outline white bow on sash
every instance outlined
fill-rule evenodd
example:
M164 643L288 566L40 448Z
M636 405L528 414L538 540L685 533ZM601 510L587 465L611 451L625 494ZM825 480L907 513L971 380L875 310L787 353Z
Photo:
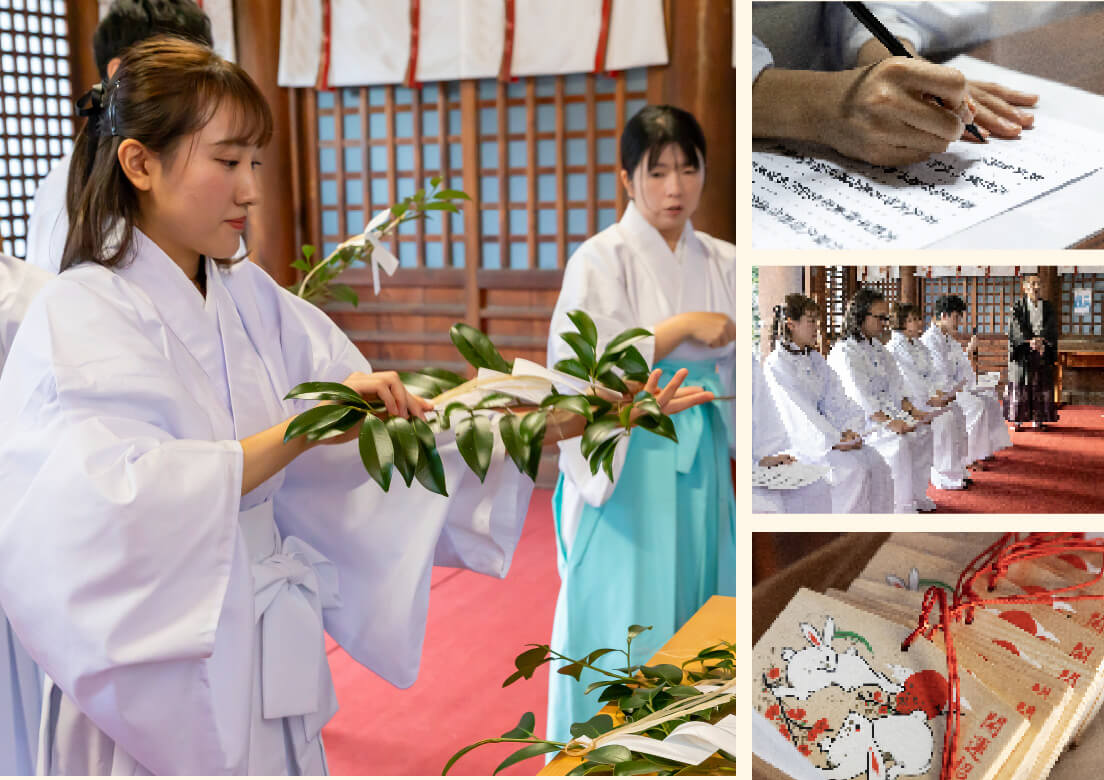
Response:
M337 569L328 559L300 538L289 536L284 540L281 551L253 564L256 619L261 621L261 665L263 717L267 719L302 715L307 739L312 740L336 711L336 697L325 653L325 643L321 609L340 606Z
M374 293L378 295L380 288L379 272L381 268L389 276L393 275L399 264L399 260L389 251L382 246L378 238L374 233L387 222L392 215L390 209L384 209L375 215L365 228L363 234L363 242L372 246L372 251L369 258L371 267Z

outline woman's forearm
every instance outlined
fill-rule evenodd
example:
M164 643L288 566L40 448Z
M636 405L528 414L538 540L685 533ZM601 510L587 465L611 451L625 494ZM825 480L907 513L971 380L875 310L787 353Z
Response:
M752 122L753 138L783 138L806 141L817 141L820 134L820 122L822 95L834 90L839 77L835 73L774 68L767 68L754 83L752 91Z
M285 443L283 439L287 427L293 418L288 419L261 432L240 440L243 453L242 494L246 494L270 478L293 461L296 457L311 448L312 444L302 436Z

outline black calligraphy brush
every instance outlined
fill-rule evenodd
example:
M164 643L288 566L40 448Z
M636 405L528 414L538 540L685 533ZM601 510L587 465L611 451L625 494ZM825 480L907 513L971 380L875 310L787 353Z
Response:
M881 22L866 6L863 2L844 2L843 4L872 35L887 48L892 55L913 58L912 54L907 49ZM984 138L974 123L965 124L965 130L985 144ZM942 107L946 107L939 97L935 96L935 100Z

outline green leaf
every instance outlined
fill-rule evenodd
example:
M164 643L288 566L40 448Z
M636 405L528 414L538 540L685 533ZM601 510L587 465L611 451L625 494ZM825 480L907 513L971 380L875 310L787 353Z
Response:
M451 389L464 383L467 380L462 376L454 372L445 369L434 367L425 367L419 373L438 380L444 385L446 390Z
M526 712L521 718L516 726L509 731L501 735L502 738L509 739L520 739L534 736L533 731L535 727L535 715L531 712Z
M436 193L435 198L439 200L471 200L470 196L463 191L450 189L445 189Z
M529 454L530 450L522 440L520 432L520 420L516 415L506 414L499 420L499 432L507 453L521 473L527 473Z
M584 431L581 444L581 451L584 457L589 458L598 446L608 439L620 425L616 419L602 419L588 425Z
M444 496L448 496L443 464L435 446L427 447L419 441L419 457L415 475L416 479L425 487L432 492Z
M390 210L393 217L398 218L402 216L409 209L408 198L402 202L393 205Z
M643 328L631 328L619 334L608 342L602 354L603 359L608 356L612 356L621 351L626 347L634 344L653 335L651 332Z
M637 759L618 763L614 769L614 776L632 776L652 774L664 770L663 766L658 765L647 759Z
M602 468L608 455L611 459L610 469L612 469L612 459L613 455L616 451L617 445L622 435L615 435L600 444L588 458L588 462L592 475L596 475L599 469Z
M302 435L310 436L311 434L323 432L332 425L342 420L349 411L349 407L333 404L327 404L314 407L297 416L290 422L285 431L284 440L286 442Z
M547 411L534 411L527 414L521 419L519 432L522 440L528 450L525 472L532 480L536 480L539 469L543 443L545 437L547 421Z
M598 334L595 324L589 315L585 312L581 310L574 310L566 314L576 328L581 336L591 348L592 353L597 350Z
M702 695L703 692L692 686L684 685L676 685L666 691L667 693L676 698L687 698Z
M595 369L597 362L593 346L586 341L583 336L578 333L572 332L565 332L560 334L560 338L571 347L580 362L588 372L588 376Z
M621 368L626 376L647 377L650 372L650 368L637 348L631 346L626 348L616 362L617 367Z
M418 418L412 418L410 422L415 434L418 438L420 447L428 449L436 449L436 440L433 432L425 421Z
M399 371L399 378L408 391L425 398L432 398L450 389L440 380L423 372L405 372Z
M538 742L522 748L509 756L494 770L493 775L497 775L499 771L519 762L532 757L559 750L561 746L557 743L547 742Z
M454 213L459 213L460 209L455 205L446 201L437 201L424 204L422 207L424 211L446 211Z
M367 409L367 404L361 395L343 383L329 382L306 382L295 386L285 395L285 400L296 398L304 400L325 400L342 402L348 405Z
M439 186L443 179L441 175L437 175L430 179L430 187L435 188Z
M605 371L597 375L597 380L607 387L624 394L630 392L628 387L618 375L611 371Z
M602 417L613 408L612 402L596 395L591 394L584 396L592 408L592 418L595 420Z
M560 667L557 671L560 674L573 677L578 682L580 678L580 675L585 668L581 663L577 662Z
M573 738L577 738L584 735L594 739L613 728L613 720L611 716L607 714L597 714L586 722L574 723L570 726L570 732Z
M386 492L389 488L395 459L395 455L391 440L384 422L375 416L368 415L361 429L359 440L359 448L362 461L369 474L380 486Z
M502 683L502 687L504 688L521 679L522 679L523 675L521 671L515 671Z
M494 443L494 438L490 421L486 416L472 415L461 419L456 425L456 438L458 449L464 460L482 483L484 481L490 466Z
M662 411L655 397L647 394L643 394L634 404L634 407L647 414L658 416L662 416Z
M586 397L577 395L564 395L553 393L541 401L541 408L555 408L565 410L581 416L590 421L594 420L591 406Z
M605 745L587 753L587 760L595 763L608 764L620 764L632 760L632 755L629 749L619 745Z
M339 300L349 304L356 308L359 304L359 299L355 291L348 285L341 283L330 285L330 290L334 297Z
M468 406L464 403L459 401L455 401L446 405L445 409L439 418L443 429L447 430L450 427L452 415L455 411L462 410L470 413Z
M628 628L627 641L630 643L638 636L645 631L653 629L653 626L645 626L634 624Z
M678 439L677 433L672 419L664 414L657 417L650 415L641 416L634 425L655 434L671 440L677 443Z
M603 648L591 652L585 659L588 664L593 664L598 660L608 654L614 652L619 652L618 650L611 648Z
M655 666L642 666L641 671L645 676L654 679L662 680L671 685L680 685L683 679L683 672L679 667L669 664L662 664Z
M538 645L518 655L515 659L515 665L526 679L530 679L537 668L552 659L547 645Z
M295 260L291 264L291 266L296 269L301 271L306 272L310 270L310 265L305 259L300 258Z
M625 685L620 683L616 683L607 687L598 698L598 702L605 702L614 700L618 700L624 697L631 695L632 689Z
M316 249L313 245L306 244L301 247L301 252L304 258L309 261L315 253Z
M614 468L614 461L616 453L616 446L612 446L601 452L600 464L611 483L615 481Z
M583 694L586 695L600 688L623 684L618 680L612 680L607 679L596 681L588 685Z
M577 359L572 358L557 361L553 367L555 370L586 381L590 381L590 376L585 366Z
M477 329L465 323L456 323L450 330L450 337L453 343L466 361L476 368L487 368L504 373L510 373L512 369L511 364L504 360L501 355L487 336Z
M320 441L342 435L364 419L368 413L362 410L351 407L344 407L346 411L345 415L325 428L315 430L307 435L308 440L315 441Z
M585 761L569 771L566 776L583 776L588 774L594 768L604 767L606 765Z
M395 457L395 467L400 473L405 483L408 487L412 484L417 466L419 455L419 445L417 437L411 424L408 420L397 417L391 417L385 423L389 435L392 441Z

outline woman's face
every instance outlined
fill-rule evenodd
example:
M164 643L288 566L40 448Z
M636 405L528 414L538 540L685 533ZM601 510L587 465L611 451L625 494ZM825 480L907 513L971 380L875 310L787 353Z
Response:
M913 339L919 338L923 333L923 321L921 317L914 313L910 313L906 319L905 328L905 333L908 338Z
M173 156L153 157L150 167L149 186L142 208L142 227L176 260L175 252L219 258L233 257L237 252L248 211L257 201L259 194L257 178L258 148L234 137L241 126L236 111L224 103L202 130L182 140Z
M874 302L871 306L870 313L865 317L861 325L862 334L869 338L878 338L882 336L884 332L889 319L888 314L888 305L885 300L881 300Z
M787 319L787 323L790 340L796 347L810 347L816 345L819 324L816 312L807 311L797 320Z
M704 181L703 165L694 166L694 161L688 159L677 144L669 144L661 152L653 167L648 170L648 154L644 155L630 179L625 172L621 171L622 183L637 209L646 220L669 240L677 240L687 222L698 207Z

